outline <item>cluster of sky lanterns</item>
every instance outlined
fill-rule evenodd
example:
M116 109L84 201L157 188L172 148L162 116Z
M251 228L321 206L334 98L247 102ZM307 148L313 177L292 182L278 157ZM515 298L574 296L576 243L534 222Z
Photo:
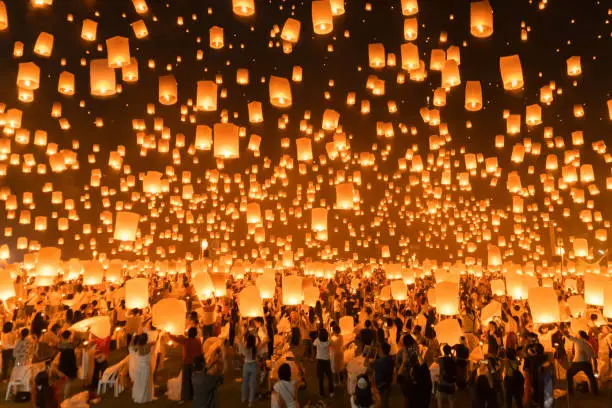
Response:
M443 316L457 314L460 276L500 273L491 283L494 292L529 301L535 321L543 324L561 319L546 305L553 301L552 280L562 280L569 288L584 280L582 299L587 305L604 307L604 315L612 317L612 295L607 258L612 157L604 137L586 134L581 127L560 135L546 112L564 96L562 80L579 81L589 73L589 61L581 55L567 55L561 70L566 76L538 84L526 82L529 56L515 51L488 57L499 74L495 83L465 75L464 65L482 63L465 57L466 42L454 44L446 32L428 33L420 9L430 5L414 0L394 0L393 10L403 18L396 30L397 44L376 40L358 45L358 72L365 71L364 82L339 91L338 78L329 80L320 105L303 108L299 97L318 74L296 64L294 50L325 39L330 55L338 42L353 40L343 19L352 11L345 0L316 0L302 4L303 14L283 9L283 17L266 30L266 42L279 49L277 69L262 74L255 63L236 66L229 59L224 70L214 72L206 67L208 52L223 55L238 47L234 24L247 24L255 33L259 14L269 7L253 0L229 0L208 9L206 24L196 14L168 23L144 0L132 0L126 24L130 28L102 38L103 17L94 11L81 18L70 15L65 20L79 25L76 39L38 30L30 42L15 41L10 48L17 94L0 101L0 224L5 242L0 241L0 300L16 296L10 280L22 273L37 287L82 277L85 286L125 280L125 296L130 308L148 306L149 276L190 273L199 297L225 296L226 278L257 277L237 296L243 316L261 316L262 302L275 296L279 286L284 305L311 304L316 297L313 280L333 277L336 271L353 270L368 278L376 267L382 268L390 283L379 289L381 299L406 300L407 287L423 276L435 275L438 285L428 296ZM95 112L92 126L105 128L105 120L125 121L133 132L118 147L96 142L88 153L80 149L79 136L70 132L78 117L68 117L61 104L76 99L82 109L92 100L124 104L123 85L141 86L144 78L155 84L154 97L140 108L139 117L109 118ZM458 99L468 130L495 86L514 96L528 94L521 112L506 108L500 101L497 128L482 141L495 149L494 155L454 142L459 123L446 112ZM204 25L190 53L201 68L195 82L140 49L154 32L189 26L192 21ZM494 10L488 0L465 3L470 16L464 27L475 41L490 41L494 35ZM170 300L154 308L154 319L168 331L180 333L185 327L175 325L185 305ZM428 102L408 113L394 89L414 84L430 86ZM50 98L49 115L59 123L55 129L40 129L29 108ZM57 44L88 47L79 62L81 69L67 68ZM63 188L60 175L84 173L88 182L78 194ZM0 34L10 30L13 10L10 2L0 1ZM567 116L588 120L592 106L573 100ZM14 174L45 179L42 186L5 183ZM215 21L215 7L230 7L236 21ZM31 0L33 13L54 10L53 0ZM132 160L152 154L166 158L163 168ZM356 136L371 134L370 150L354 149ZM281 147L280 157L271 159L263 147L271 140ZM351 116L373 117L371 128L354 127ZM612 121L612 100L601 99L602 109ZM199 244L206 241L212 259L201 259ZM432 259L419 255L419 247L438 250ZM56 228L61 239L50 243L44 234ZM47 82L55 94L38 97ZM184 126L175 129L170 123L177 116ZM105 330L106 322L90 322L101 330ZM576 220L572 229L563 227L568 219ZM177 55L177 67L188 56ZM368 2L366 12L380 6ZM67 258L78 252L83 258ZM279 135L270 134L270 124Z

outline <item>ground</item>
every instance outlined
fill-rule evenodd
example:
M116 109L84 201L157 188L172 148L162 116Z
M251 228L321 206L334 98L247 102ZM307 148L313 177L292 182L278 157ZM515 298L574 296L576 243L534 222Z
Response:
M162 388L157 390L159 395L157 400L145 405L151 408L179 408L178 403L167 399L163 392L167 378L175 377L178 373L180 368L180 350L175 348L170 351L164 368L158 373L157 382ZM612 408L612 391L608 388L601 391L597 399L593 395L576 392L570 401L565 397L556 400L554 407L591 408ZM247 405L241 403L241 394L240 371L235 370L230 363L229 368L223 385L220 390L220 407L246 407ZM305 362L305 366L308 384L307 389L303 394L302 403L309 401L315 402L320 400L318 395L315 363ZM111 391L106 393L97 407L104 408L121 407L135 405L131 399L131 390L127 389L118 398L114 398ZM327 408L339 408L350 407L345 385L342 389L338 389L334 398L329 398L324 399ZM15 403L4 400L6 384L2 384L0 391L2 398L0 405L7 408L14 408L31 407L29 403ZM458 392L455 407L471 407L471 401L468 391ZM399 389L395 386L390 402L392 408L398 408L403 407L403 398ZM255 404L254 408L270 407L270 399L261 399ZM111 364L120 360L125 354L120 352L113 352L110 359ZM80 384L74 386L75 391L81 389ZM565 383L561 383L559 388L565 389ZM432 400L432 407L435 407L435 401ZM183 405L188 408L191 404Z

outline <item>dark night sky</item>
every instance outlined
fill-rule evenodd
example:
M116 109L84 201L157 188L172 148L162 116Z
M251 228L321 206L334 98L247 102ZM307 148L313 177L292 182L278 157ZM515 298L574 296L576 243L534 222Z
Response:
M31 216L48 214L50 195L40 193L40 185L50 180L68 197L78 200L93 168L101 168L105 174L103 185L118 188L121 174L106 167L109 152L121 144L127 148L124 164L131 164L133 172L165 169L172 157L151 150L145 159L141 158L130 120L144 117L152 134L152 117L146 114L146 103L156 103L157 113L174 134L185 133L188 145L194 142L195 124L181 122L179 105L196 96L196 82L222 73L228 98L219 100L218 112L196 113L197 123L211 126L218 121L221 108L239 114L232 122L262 136L261 156L270 157L276 166L282 153L295 156L295 139L301 137L298 126L306 109L312 112L311 124L318 131L324 109L336 109L341 115L340 124L351 137L351 152L371 151L373 144L392 146L389 161L382 162L377 152L378 172L392 176L397 170L397 161L412 144L418 144L422 157L428 154L428 137L439 132L422 121L419 112L440 82L440 73L429 72L426 82L397 85L394 80L400 71L403 18L398 0L372 0L372 12L365 9L366 2L346 0L346 14L334 18L334 32L326 37L312 34L310 1L256 1L255 17L241 19L232 13L230 0L200 1L187 0L165 1L147 0L150 12L140 17L129 0L55 0L52 8L33 10L27 1L7 0L10 30L0 33L0 102L24 110L22 127L45 130L49 133L49 141L69 150L73 138L80 141L79 158L82 168L57 175L22 175L14 166L0 182L21 199L21 191L36 191L37 206ZM596 183L602 194L594 200L607 221L612 214L605 178L611 176L610 165L592 151L591 142L604 139L610 145L610 122L606 101L612 97L611 1L552 1L541 11L537 2L491 0L494 13L494 35L482 40L469 35L469 2L453 0L420 0L418 48L422 58L428 65L431 49L461 46L461 85L450 92L441 114L454 138L447 148L454 149L463 167L459 151L464 145L468 152L496 155L504 172L495 189L488 187L489 179L471 178L473 192L448 192L448 196L492 199L492 208L504 208L513 201L505 188L508 170L517 170L524 176L523 185L534 184L538 193L525 204L538 202L543 212L543 193L538 177L548 153L563 157L563 151L543 148L540 158L529 157L519 166L508 163L513 144L524 138L543 143L544 126L554 126L554 135L563 137L569 150L572 130L585 130L585 146L581 149L582 163L592 163L596 170ZM389 244L394 254L399 255L398 239L403 234L413 242L402 255L446 259L440 247L458 248L446 214L439 220L449 231L436 239L439 248L428 248L416 239L423 232L440 231L442 226L425 221L406 224L395 207L384 216L383 227L372 226L374 215L368 210L381 202L384 187L375 170L362 169L364 184L373 183L371 192L361 188L363 216L347 216L330 210L330 246L340 248L339 259L350 255L342 250L349 234L343 219L365 228L364 240L380 234L380 244ZM94 99L89 93L89 66L80 66L79 59L106 58L106 48L95 49L115 34L130 38L130 54L138 59L140 78L136 84L123 84L123 93L107 100ZM563 91L550 106L543 106L543 124L529 129L524 124L520 136L506 137L506 149L495 150L494 135L505 133L504 108L524 116L525 106L539 102L539 89L553 80ZM33 232L31 226L20 226L14 219L0 225L14 228L13 237L7 239L13 260L22 257L13 247L18 236L28 236L46 245L56 245L58 236L65 237L64 256L89 257L89 251L77 251L73 234L80 232L79 223L70 223L73 230L57 235L55 221L49 219L49 232ZM292 85L293 107L281 112L268 104L268 86L259 80L274 75L290 78L293 65L303 66L304 82ZM16 79L18 62L34 61L41 67L41 86L30 105L17 101ZM514 93L503 91L499 70L499 56L520 54L526 87L523 91ZM291 54L285 55L279 47L268 48L272 26L281 27L288 16L302 21L301 38ZM567 204L571 198L565 190L566 205L557 207L551 216L563 229L561 236L593 236L576 218L582 206ZM179 88L179 103L168 108L157 103L157 77L165 74L165 64L172 64ZM382 42L387 52L395 52L399 66L374 72L368 66L368 43ZM474 114L463 110L465 80L481 80L485 108ZM253 164L263 163L246 150L249 137L241 139L241 158L225 165L227 173L243 173ZM216 165L211 152L197 152L201 164L194 166L183 148L183 170L192 170L194 179ZM55 36L53 55L47 60L34 55L31 48L42 30ZM63 69L75 73L77 95L68 98L57 93L57 78ZM289 229L276 221L268 234L284 237L290 230L296 247L303 246L303 232L290 217ZM90 194L92 210L79 210L81 221L96 224L101 204L98 188ZM99 22L96 43L87 43L80 39L81 23L85 17ZM364 89L368 75L375 74L386 81L386 96L374 97ZM249 125L246 105L255 99L264 103L264 124ZM292 169L288 198L281 203L288 210L295 195L295 185L312 182L314 171L303 177ZM218 51L208 47L209 28L215 24L225 29L225 47ZM60 130L57 120L49 115L54 101L62 101L63 115L73 125L69 131ZM375 137L376 121L394 122L396 138L389 140ZM565 59L581 55L583 74L576 79L567 77ZM130 23L143 18L150 34L145 40L135 39ZM13 147L13 152L34 153L38 162L45 162L44 151L31 144ZM334 201L334 190L326 177L316 200ZM235 70L248 67L251 83L246 87L235 84ZM108 252L118 243L107 243L112 234L105 232L98 236L100 250ZM91 167L86 160L93 144L102 145L97 164ZM230 240L246 239L243 213ZM394 195L397 201L410 194L415 200L424 194L419 187ZM26 44L22 59L11 58L15 40ZM364 256L380 256L379 244L366 250L350 246ZM572 115L573 104L584 104L586 117L576 120ZM366 116L359 113L359 100L370 99L372 112ZM398 123L418 128L417 136L400 134ZM276 120L285 112L290 119L286 130L278 130ZM346 92L357 92L357 105L346 107ZM177 223L172 213L168 221L158 220L158 231ZM528 42L520 41L521 22L530 28ZM399 114L387 113L387 100L397 101ZM512 214L502 225L502 234L511 235ZM197 244L181 243L178 252L197 251ZM313 155L325 154L325 143L313 143ZM284 151L279 145L283 136L292 139L291 149ZM560 215L564 206L572 207L573 217L564 220ZM195 238L186 225L180 225L186 241ZM439 44L440 31L448 32L448 44ZM541 229L542 243L548 251L548 232ZM169 247L170 240L156 239L154 246ZM390 224L397 224L396 237L387 235ZM196 47L204 50L204 60L196 61ZM536 165L536 175L527 176L528 164ZM93 126L96 116L104 119L103 128ZM133 208L144 215L148 208L140 203ZM486 244L480 242L477 256L486 254ZM260 182L273 174L269 169L260 173ZM128 195L121 192L110 201L126 200ZM156 60L156 70L147 68L148 59ZM261 207L275 209L276 203L263 202ZM185 19L182 28L175 24L179 15ZM205 191L207 182L196 186L196 192ZM405 187L408 173L397 182ZM209 204L195 214L210 212ZM0 221L7 216L0 204ZM323 98L325 90L331 93L330 101ZM67 22L67 14L73 14L75 22ZM66 58L66 67L60 67L60 58ZM148 233L149 227L143 222L140 228ZM333 89L327 85L330 79L336 81ZM308 210L301 222L309 222ZM234 190L226 199L238 197ZM341 162L329 166L342 169ZM307 254L315 256L316 246Z

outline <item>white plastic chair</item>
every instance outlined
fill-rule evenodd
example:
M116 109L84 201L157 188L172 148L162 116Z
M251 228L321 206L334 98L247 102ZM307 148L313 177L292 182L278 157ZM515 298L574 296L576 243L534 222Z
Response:
M114 396L117 397L124 390L122 378L125 374L127 367L129 357L125 357L121 362L107 368L102 375L98 385L97 393L100 395L106 391L107 387L113 387L114 391Z
M25 391L30 391L30 380L32 376L33 365L22 365L18 366L15 366L12 370L10 379L7 388L5 396L5 400L9 400L9 399L13 391L16 393L21 386Z

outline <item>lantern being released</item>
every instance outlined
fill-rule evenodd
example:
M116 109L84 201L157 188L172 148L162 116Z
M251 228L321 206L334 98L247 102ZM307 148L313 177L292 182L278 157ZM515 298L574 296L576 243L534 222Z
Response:
M302 303L304 299L302 284L302 277L294 275L288 276L283 276L282 281L282 300L284 305L298 305Z
M439 314L449 316L458 314L459 302L459 284L454 282L449 282L445 281L437 284L436 289L436 308Z
M173 298L167 298L161 300L152 306L152 325L159 329L174 335L183 335L185 331L185 317L187 313L187 309L185 301Z
M146 308L149 304L149 280L146 278L137 278L126 281L125 286L125 293L126 309L142 309Z
M88 331L96 337L102 339L109 337L111 333L111 324L109 316L96 316L83 320L82 320L70 327L70 331L81 332L86 332Z
M12 277L10 272L6 269L2 269L0 272L0 299L4 302L9 299L16 295Z
M557 323L560 321L559 310L557 299L557 295L553 288L543 287L534 287L528 289L528 301L534 324L544 324Z
M126 211L122 211L117 213L115 224L114 235L114 239L122 241L136 241L136 235L140 218L140 214Z

